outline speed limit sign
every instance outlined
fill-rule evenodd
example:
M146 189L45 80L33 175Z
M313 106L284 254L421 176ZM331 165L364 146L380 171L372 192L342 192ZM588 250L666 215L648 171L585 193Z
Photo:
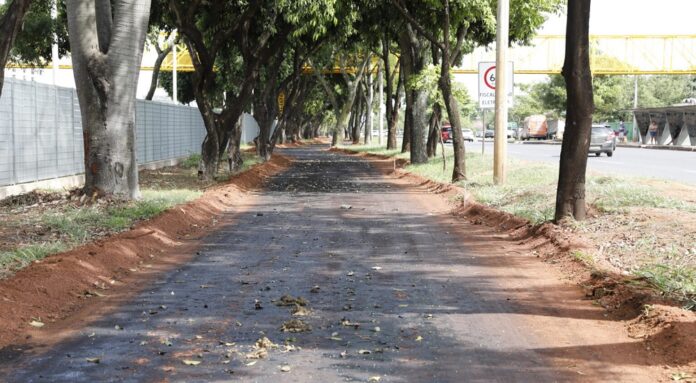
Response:
M482 109L495 109L496 71L496 62L480 62L478 71L479 77L479 107ZM513 63L508 61L507 76L508 81L506 85L508 96L508 107L512 107L514 83L513 72Z

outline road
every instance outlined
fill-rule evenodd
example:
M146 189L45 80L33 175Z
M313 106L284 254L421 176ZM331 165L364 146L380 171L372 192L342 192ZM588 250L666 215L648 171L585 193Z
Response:
M611 158L603 154L599 158L592 155L588 158L588 170L599 173L680 181L684 183L696 184L696 152L644 149L619 147ZM508 145L508 152L511 157L527 161L535 161L553 164L558 164L561 149L561 145L540 145L515 143ZM477 153L481 152L481 141L466 144L467 150ZM493 153L492 143L486 142L485 153Z
M273 179L237 212L221 217L226 225L203 241L198 255L187 265L161 276L151 287L109 314L50 347L21 347L10 357L0 358L0 375L5 382L186 382L234 381L249 382L508 382L604 381L653 382L659 375L641 341L629 338L622 324L608 319L602 310L586 299L579 288L565 281L558 270L534 257L532 245L522 245L484 226L454 217L446 200L404 180L383 175L369 163L356 157L330 152L323 146L285 150L295 161L289 170ZM292 308L274 304L286 294L307 299L305 316L293 316ZM289 326L292 318L312 326L304 332L282 332L281 326L301 331L303 326ZM279 347L253 347L256 341L264 336Z

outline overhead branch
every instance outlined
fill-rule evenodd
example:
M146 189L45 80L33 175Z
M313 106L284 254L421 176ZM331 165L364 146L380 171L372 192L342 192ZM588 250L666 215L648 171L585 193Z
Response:
M401 2L401 0L391 0L392 3L402 15L410 25L412 25L417 31L419 33L433 44L444 50L445 46L432 34L425 29L410 13L405 6Z

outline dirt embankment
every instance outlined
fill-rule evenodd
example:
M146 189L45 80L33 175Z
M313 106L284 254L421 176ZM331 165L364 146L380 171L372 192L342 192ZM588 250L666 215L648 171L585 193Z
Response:
M366 153L360 153L334 148L333 151L364 157L385 173L389 174L425 188L454 202L453 214L477 225L486 225L507 236L509 240L530 249L529 256L534 256L560 270L570 281L579 285L585 293L585 298L607 309L607 317L624 323L630 336L637 339L643 339L646 349L652 352L656 362L692 371L695 376L684 381L696 381L696 313L682 309L678 303L666 299L639 278L612 272L610 267L588 261L581 255L594 245L588 239L578 235L571 230L551 223L533 225L527 220L476 202L467 191L455 185L439 183L411 173L402 169L408 164L406 160Z
M254 167L233 177L229 182L209 188L201 198L186 204L177 206L150 220L139 223L131 230L63 253L50 256L23 269L7 279L0 281L0 348L21 343L32 337L32 332L38 328L59 330L69 328L71 323L88 320L95 311L114 305L143 288L152 277L162 271L168 270L189 260L194 256L198 241L220 224L217 218L221 213L233 209L241 200L252 197L247 191L261 187L267 179L289 167L289 160L276 154L270 162Z

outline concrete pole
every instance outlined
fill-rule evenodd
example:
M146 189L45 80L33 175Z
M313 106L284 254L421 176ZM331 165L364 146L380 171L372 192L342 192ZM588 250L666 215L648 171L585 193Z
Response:
M495 184L504 184L506 180L507 134L507 122L508 118L507 99L507 82L512 79L507 79L507 57L509 26L509 0L498 0L497 17L496 70L495 111L496 109L495 124L494 153L494 180Z
M379 92L378 103L379 107L378 112L379 117L378 120L378 143L380 146L383 144L383 140L382 135L383 135L384 115L384 111L385 105L384 105L383 82L383 71L381 63L378 69L378 82Z
M170 40L171 38L172 50L172 66L173 66L172 70L173 88L172 90L173 94L172 98L175 104L178 102L178 62L176 40L176 30L174 30L171 35Z
M51 59L52 63L52 67L53 85L56 86L57 82L59 67L59 51L57 43L57 34L53 33L53 38ZM51 12L51 16L52 22L57 23L57 1L54 1L52 5Z
M639 95L638 82L638 75L634 75L634 97L633 108L636 109L638 108L638 99ZM635 113L633 113L633 141L636 142L640 142L641 140L640 134L639 130L637 126L637 120L635 116Z

